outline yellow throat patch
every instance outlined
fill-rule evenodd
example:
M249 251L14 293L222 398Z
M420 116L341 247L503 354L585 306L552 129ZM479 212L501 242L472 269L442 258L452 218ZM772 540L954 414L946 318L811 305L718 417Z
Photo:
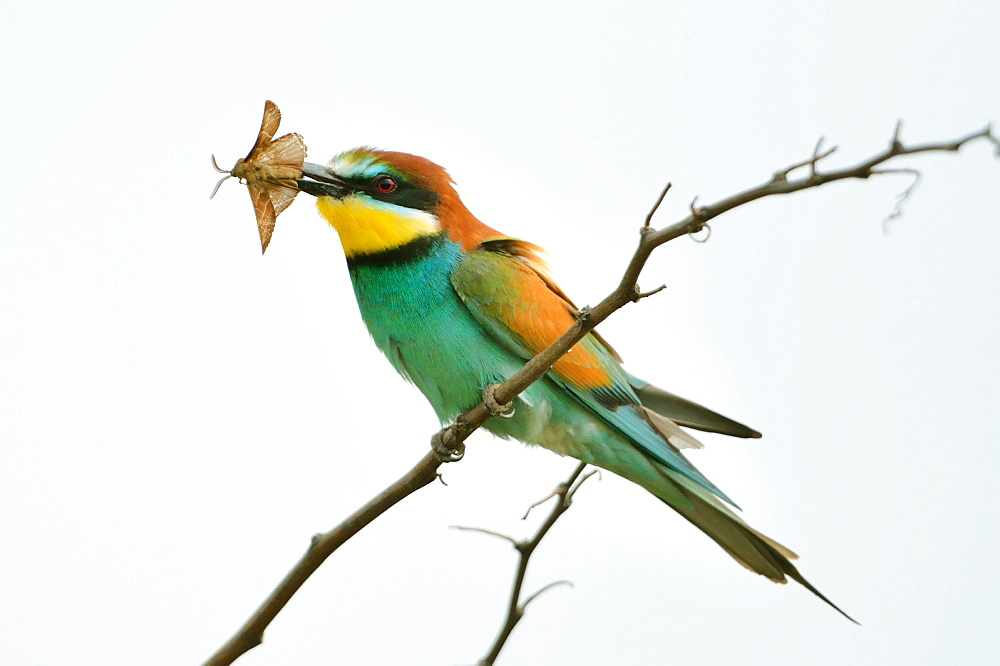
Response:
M439 232L441 228L436 217L423 211L384 204L362 195L352 194L342 199L325 196L317 198L316 204L320 213L339 234L345 254L348 258L385 252L402 246L421 237Z

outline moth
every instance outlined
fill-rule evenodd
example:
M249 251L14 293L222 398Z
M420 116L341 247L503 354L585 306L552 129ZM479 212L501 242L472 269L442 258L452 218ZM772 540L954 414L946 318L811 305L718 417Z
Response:
M271 101L267 99L261 125L255 144L245 158L238 159L232 169L227 171L219 167L213 153L211 162L218 172L227 174L216 185L210 197L214 197L222 183L230 177L236 177L247 186L255 213L263 255L269 243L275 226L276 217L286 209L299 191L294 179L302 177L302 169L306 156L306 146L301 135L292 132L273 140L281 119L280 109Z

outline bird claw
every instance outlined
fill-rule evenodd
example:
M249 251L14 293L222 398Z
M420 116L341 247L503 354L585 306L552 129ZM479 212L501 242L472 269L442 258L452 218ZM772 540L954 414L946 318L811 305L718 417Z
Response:
M448 428L444 428L433 435L431 441L431 448L439 460L444 463L461 461L464 456L464 445L460 448L453 448L444 443L444 435L448 430Z
M502 384L498 383L494 383L487 386L483 391L482 397L484 405L492 416L510 419L516 413L511 401L505 404L500 404L496 399L495 395L497 388Z

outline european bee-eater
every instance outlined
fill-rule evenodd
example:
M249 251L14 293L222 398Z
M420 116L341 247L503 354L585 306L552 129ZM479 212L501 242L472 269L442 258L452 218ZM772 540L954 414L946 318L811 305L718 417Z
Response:
M578 310L552 279L534 244L505 235L479 221L462 203L446 170L419 156L362 147L342 153L323 166L306 163L298 187L317 198L318 211L339 234L360 311L373 340L398 372L420 389L444 424L479 403L487 386L506 379L571 326ZM758 432L701 406L657 388L625 372L616 353L597 334L590 334L563 356L545 376L519 395L508 418L492 418L483 426L495 435L543 447L613 472L642 486L708 535L743 566L780 584L791 578L843 613L797 572L794 552L751 528L728 507L733 502L686 459L678 449L700 445L677 425L740 437L760 437Z

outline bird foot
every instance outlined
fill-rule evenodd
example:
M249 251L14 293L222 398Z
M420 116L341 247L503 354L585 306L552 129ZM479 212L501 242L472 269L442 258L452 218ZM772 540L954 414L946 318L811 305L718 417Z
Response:
M444 435L450 429L446 427L433 435L431 441L431 448L439 460L444 463L455 462L460 461L464 456L464 444L460 444L460 448L454 448L446 444L444 440Z
M504 418L510 418L514 416L515 412L511 402L504 404L500 404L496 399L495 395L497 388L502 384L498 383L494 383L487 386L483 391L482 396L484 404L491 416L498 416Z

